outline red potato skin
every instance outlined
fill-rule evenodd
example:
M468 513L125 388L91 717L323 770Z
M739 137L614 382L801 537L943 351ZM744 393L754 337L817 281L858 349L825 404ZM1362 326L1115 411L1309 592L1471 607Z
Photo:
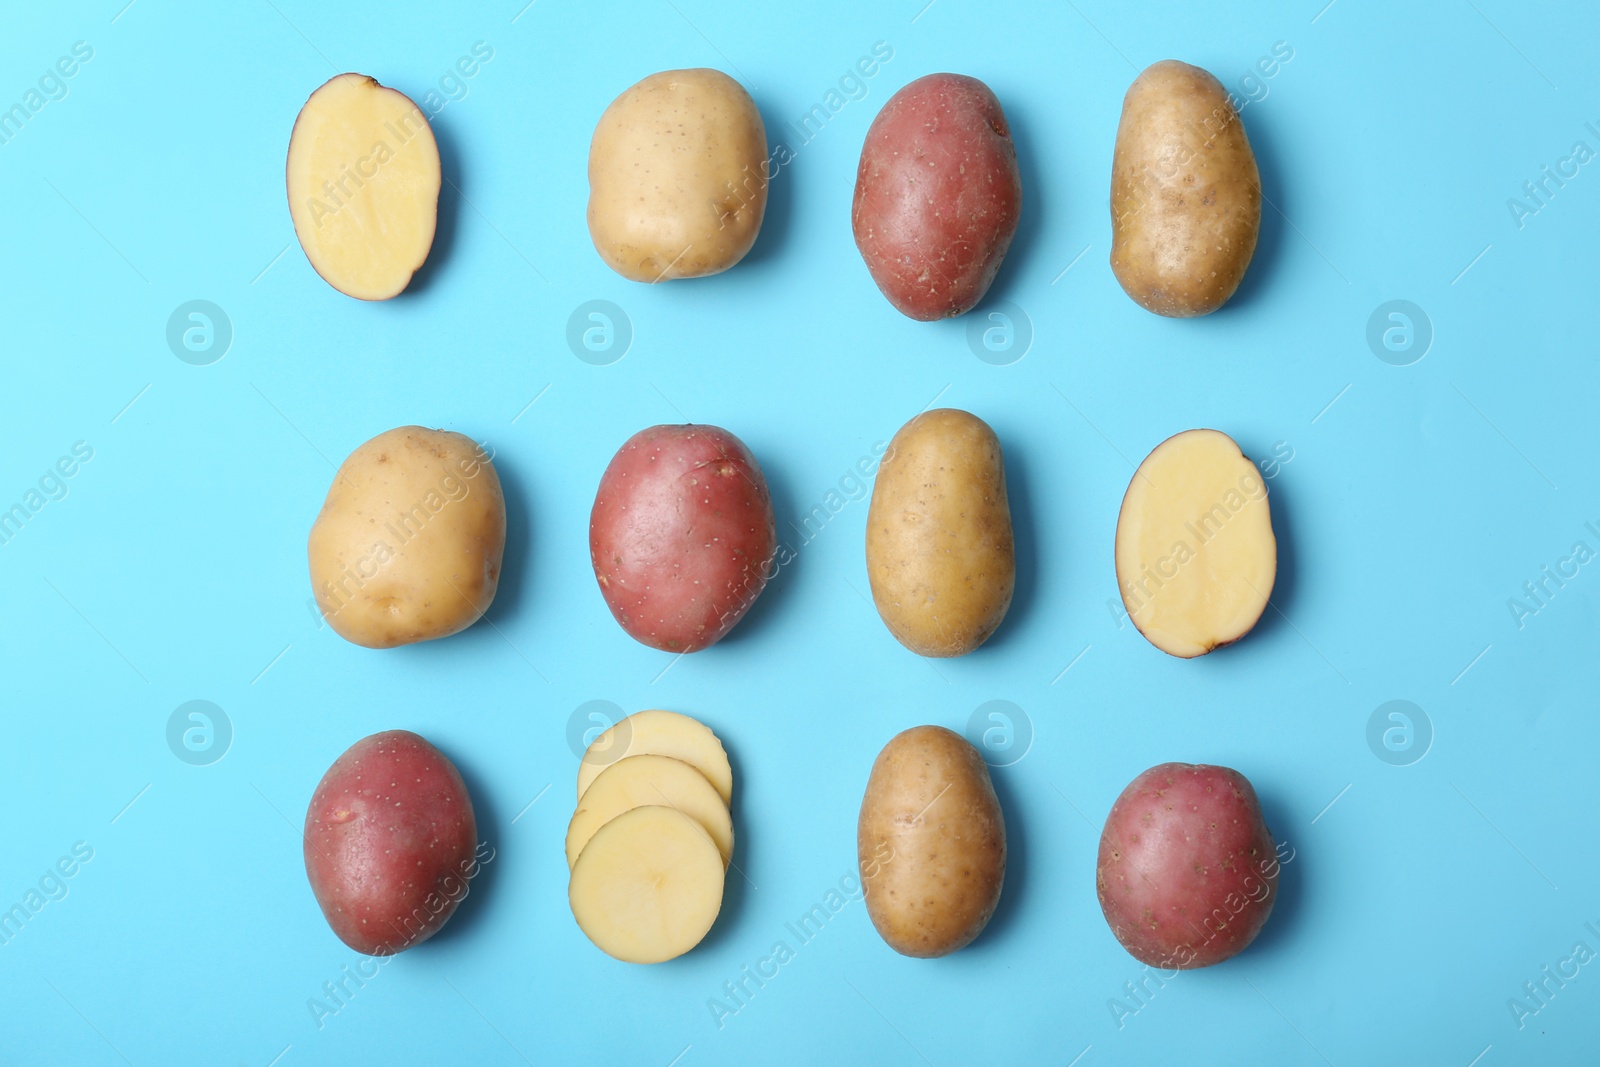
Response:
M914 80L894 95L875 118L867 133L858 169L852 211L854 238L874 281L895 308L915 320L930 321L964 314L982 299L995 278L1015 234L1020 216L1022 188L1014 143L998 99L984 83L968 76L940 73Z
M397 730L374 734L361 740L336 759L317 786L306 815L303 852L310 886L332 930L346 945L365 955L392 955L429 939L451 917L477 872L475 814L464 783L455 766L428 741L411 732Z
M1235 770L1220 766L1167 763L1151 768L1134 779L1113 804L1100 841L1097 869L1098 898L1113 933L1129 953L1145 964L1173 970L1200 968L1222 962L1246 948L1266 923L1276 898L1279 870L1276 848L1251 783Z
M602 477L591 514L590 533L591 562L604 600L624 632L650 647L671 652L696 652L718 642L743 616L764 588L776 553L776 527L769 491L758 463L740 439L719 427L692 424L653 426L634 435L616 453Z

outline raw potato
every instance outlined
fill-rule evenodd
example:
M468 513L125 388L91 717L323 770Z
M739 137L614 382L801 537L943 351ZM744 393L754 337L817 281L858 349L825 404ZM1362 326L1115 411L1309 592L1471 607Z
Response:
M666 710L647 710L630 715L596 737L580 764L577 782L577 796L581 803L588 788L608 766L623 758L647 754L671 757L686 763L701 773L713 786L726 806L732 803L732 771L726 752L721 742L711 730L691 717ZM604 754L591 760L589 753Z
M1113 934L1136 960L1165 970L1206 967L1232 957L1250 944L1267 921L1275 901L1280 867L1277 850L1252 786L1244 776L1226 767L1169 763L1150 768L1131 782L1112 806L1100 842L1097 869L1098 897Z
M775 519L766 481L754 457L738 437L716 426L666 425L644 429L622 445L602 476L591 513L590 536L591 561L603 598L621 627L636 640L659 650L683 653L701 650L721 639L741 619L764 589L777 548Z
M943 956L966 946L983 930L998 905L1007 861L1004 819L984 760L968 741L942 726L919 726L900 733L885 746L874 763L863 800L858 825L858 855L866 904L875 928L889 946L903 955L923 958Z
M1170 437L1149 454L1131 480L1118 517L1115 546L1117 580L1128 615L1140 632L1156 647L1179 658L1193 658L1239 639L1255 625L1268 603L1276 574L1276 547L1265 484L1256 468L1230 437L1216 430L1195 429Z
M603 770L584 792L569 825L566 840L567 861L570 869L587 843L602 826L624 812L637 807L654 805L673 808L695 819L715 841L726 867L733 852L733 828L727 804L702 773L681 760L657 755L637 755L620 760Z
M867 520L866 557L871 590L878 612L891 632L903 645L922 656L947 657L964 655L981 645L1001 623L1012 601L1015 577L1015 552L1002 455L997 437L986 423L966 411L936 408L912 419L892 439L877 474Z
M286 167L288 196L295 232L313 268L335 289L362 300L383 300L401 293L428 256L435 233L441 174L437 145L425 115L408 97L362 74L337 75L312 94L299 114L291 136Z
M767 200L768 158L763 121L751 97L736 81L719 71L702 68L666 71L648 76L617 97L602 115L592 138L588 167L590 194L587 215L592 242L607 265L626 278L647 283L716 274L738 263L756 242Z
M1207 314L1221 307L1238 288L1255 250L1260 224L1262 193L1257 165L1241 120L1221 83L1207 71L1169 59L1152 65L1139 75L1126 94L1114 151L1111 203L1113 231L1111 266L1124 291L1143 307L1162 316L1187 317Z
M334 762L317 787L307 811L303 839L304 862L313 893L334 933L348 946L366 955L390 955L426 941L451 917L478 871L476 825L472 803L458 770L444 755L417 734L398 730L374 734L357 742Z
M447 636L468 627L485 613L496 594L505 541L506 514L500 483L488 455L469 438L457 433L406 425L376 436L352 452L340 467L310 534L308 548L311 580L321 613L335 631L351 642L370 648L386 648Z
M605 953L627 963L658 963L680 956L700 943L720 912L724 886L724 866L715 842L693 818L665 806L645 806L629 810L602 826L589 841L571 871L569 901L575 920L588 938Z
M964 314L982 299L996 276L1017 229L1023 192L1014 144L998 99L982 81L957 74L933 74L913 81L891 97L869 127L859 163L852 209L852 225L856 243L876 284L895 308L913 319L927 321Z

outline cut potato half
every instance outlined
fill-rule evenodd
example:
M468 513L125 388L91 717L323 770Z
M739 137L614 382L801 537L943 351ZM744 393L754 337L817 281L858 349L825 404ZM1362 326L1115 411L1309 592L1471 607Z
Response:
M695 947L710 929L720 911L724 887L724 867L715 842L693 818L666 806L644 806L623 813L600 828L580 854L570 876L569 903L578 926L598 948L620 961L653 964L675 958Z
M715 788L725 804L732 804L732 771L725 751L720 741L710 729L691 717L670 711L646 710L627 717L600 734L589 747L580 765L577 782L577 794L580 801L594 780L609 766L626 757L649 754L667 756L683 761L702 773Z
M1196 429L1180 433L1159 444L1140 465L1126 492L1116 528L1115 560L1118 583L1128 615L1141 633L1156 647L1178 658L1193 658L1239 639L1257 623L1272 592L1276 569L1276 547L1265 484L1255 466L1228 435L1215 430Z
M441 174L437 145L425 115L410 98L364 75L349 73L335 76L312 94L299 114L290 139L287 163L288 200L297 237L313 268L336 290L362 300L383 300L401 293L426 259L434 239Z
M666 806L694 818L716 843L725 867L730 863L733 847L733 828L728 808L715 789L701 772L681 760L661 755L638 755L623 759L606 768L586 790L569 825L566 841L567 861L571 869L586 844L600 828L624 812L643 806Z

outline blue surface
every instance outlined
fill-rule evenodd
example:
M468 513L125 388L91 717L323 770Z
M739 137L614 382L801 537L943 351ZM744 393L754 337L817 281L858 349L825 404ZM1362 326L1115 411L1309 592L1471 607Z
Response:
M750 8L687 0L605 9L564 0L475 5L105 2L9 6L0 40L0 106L19 100L80 40L93 51L0 149L5 344L0 502L40 506L0 548L5 722L0 906L50 896L0 948L0 1058L9 1063L934 1063L1593 1063L1600 1038L1600 966L1567 962L1578 942L1600 952L1600 870L1593 833L1599 563L1565 563L1577 541L1600 551L1600 482L1592 442L1600 164L1586 163L1519 219L1507 201L1585 144L1600 151L1599 13L1588 4L1442 3L1032 4L1001 21L972 0ZM594 950L570 919L562 847L577 760L567 741L572 717L591 700L690 711L721 733L737 766L738 864L721 920L700 949L666 966L627 967ZM379 654L344 643L309 611L304 541L338 460L372 434L411 421L463 431L494 447L512 518L504 581L490 621L449 640ZM918 325L886 305L852 245L847 205L868 122L898 86L939 69L971 73L992 85L1014 125L1026 192L1022 230L990 299L1024 309L1032 347L1010 366L976 358L965 320ZM597 479L616 446L642 426L690 419L729 427L760 457L795 558L726 642L679 662L627 639L604 609L587 560L586 519ZM613 276L591 249L584 223L588 135L611 97L650 71L699 64L739 76L796 158L779 172L760 242L744 265L713 279L647 288ZM853 872L856 810L873 755L897 730L926 721L960 729L991 700L1015 703L1032 747L995 773L1013 849L1000 913L977 944L941 962L896 957L851 899L804 945L785 928ZM1163 321L1129 302L1109 272L1108 173L1122 94L1139 67L1172 56L1206 66L1237 90L1271 203L1253 268L1231 306L1201 321ZM1000 634L974 656L929 664L896 645L868 603L855 463L933 400L984 416L1004 441L1019 542L1018 598ZM1110 936L1092 885L1098 829L1118 791L1140 770L1166 760L1226 763L1256 783L1276 836L1294 849L1270 926L1244 956L1127 996L1143 970ZM315 782L345 746L385 727L424 733L463 769L495 857L443 935L378 967L330 934L306 886L298 829ZM1133 464L1173 431L1222 427L1256 458L1289 455L1269 481L1283 562L1272 610L1246 641L1195 663L1166 658L1113 616L1112 531ZM282 190L284 149L299 105L335 70L358 70L440 107L433 119L447 177L438 242L413 292L378 306L341 297L315 276L294 240ZM569 315L591 299L615 302L631 322L631 348L610 366L578 359L566 341ZM191 299L218 304L233 332L223 359L194 366L168 348L168 317ZM221 707L233 735L222 759L194 766L168 746L168 719L191 699ZM1366 340L1373 311L1397 298L1425 309L1432 345L1383 360ZM789 128L880 40L894 57L803 146ZM783 939L795 955L718 1025L709 1003ZM1369 719L1392 699L1417 705L1411 750L1369 746ZM1549 567L1578 572L1519 615L1507 604ZM1280 41L1294 52L1268 79L1242 80ZM318 1021L308 1001L342 978L349 993ZM479 41L494 52L470 79L448 73Z

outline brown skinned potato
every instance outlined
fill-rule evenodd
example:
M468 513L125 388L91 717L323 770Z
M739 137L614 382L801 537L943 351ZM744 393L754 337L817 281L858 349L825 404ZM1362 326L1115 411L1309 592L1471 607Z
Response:
M1193 317L1216 311L1234 294L1251 260L1259 233L1262 197L1258 168L1241 120L1221 83L1207 71L1174 60L1156 62L1139 75L1125 96L1114 152L1111 197L1113 236L1111 266L1121 286L1141 307L1167 317Z
M966 411L936 408L912 419L892 439L877 474L867 520L866 557L873 599L886 626L903 645L922 656L941 657L962 656L981 645L1000 625L1010 605L1015 583L1015 551L1002 454L997 437L986 423Z
M887 744L875 760L862 803L858 824L858 856L866 905L875 928L890 947L904 955L923 958L943 956L966 946L982 932L998 905L1006 867L1006 839L1004 819L984 760L968 741L942 726L919 726L900 733Z

